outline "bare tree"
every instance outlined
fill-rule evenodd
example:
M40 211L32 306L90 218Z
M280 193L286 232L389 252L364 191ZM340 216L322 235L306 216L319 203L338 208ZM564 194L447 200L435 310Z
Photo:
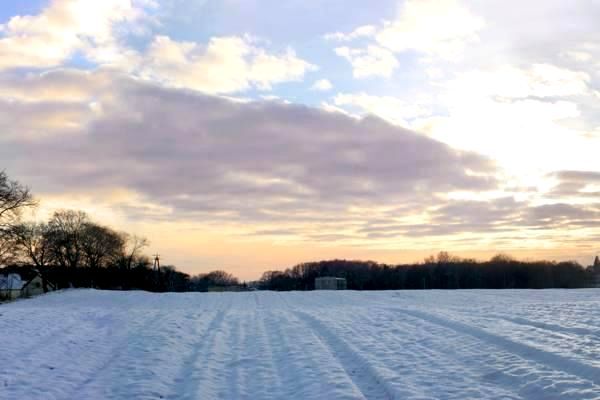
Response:
M7 234L0 231L0 266L12 263L16 260L16 253L15 244L12 236Z
M13 237L11 234L11 227L18 222L21 212L25 208L37 205L28 188L13 180L10 180L4 171L0 171L0 266L12 262L16 257Z
M56 261L62 266L74 268L79 266L83 257L82 238L85 226L89 221L87 214L81 211L66 210L62 210L54 213L49 222L49 236L51 240L51 252Z
M25 208L35 206L36 202L30 192L28 188L13 180L10 180L4 171L0 171L0 229L5 229L16 221L20 215L20 212Z
M123 236L126 244L125 251L124 259L124 263L127 269L130 270L135 260L138 259L143 248L147 247L149 244L148 240L144 237L129 234L125 233Z
M45 269L52 261L52 251L49 224L43 223L29 222L31 223L22 223L11 228L11 234L15 249L18 254L20 261L26 260L37 268L41 274L44 293L48 291L48 282L46 276Z
M50 228L48 224L32 222L30 223L22 223L16 226L11 229L13 239L18 251L34 265L39 268L46 267L52 260L52 241L50 235Z
M116 232L109 228L95 224L96 223L87 222L82 225L81 246L86 265L91 268L99 268L105 266L112 261L116 261L118 257L123 254L125 244L123 237Z

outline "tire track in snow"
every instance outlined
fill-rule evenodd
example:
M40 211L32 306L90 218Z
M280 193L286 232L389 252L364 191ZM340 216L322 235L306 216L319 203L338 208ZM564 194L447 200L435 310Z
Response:
M303 387L305 387L303 380L302 369L301 365L296 363L296 358L289 356L293 347L289 336L282 328L283 321L279 316L279 311L261 309L262 314L260 321L259 329L264 335L264 339L267 359L275 373L272 379L272 385L271 390L285 398L293 397L290 391L294 384L299 384Z
M226 398L229 399L239 399L243 398L241 388L244 384L243 378L241 372L244 362L248 361L243 356L246 350L242 344L242 338L241 319L242 315L236 313L234 317L230 317L230 321L232 327L227 336L226 346L228 352L222 361L224 361L224 367L223 369L227 371L227 376L228 390Z
M186 347L181 338L194 338L193 334L197 329L197 320L201 312L195 312L172 310L161 318L150 330L138 330L135 339L131 341L127 349L127 357L114 364L102 380L100 384L109 388L108 393L102 397L106 399L158 399L165 398L172 388L171 384L178 370L172 366L178 367L177 362L182 360L187 353L183 351ZM126 386L118 383L118 382L127 382Z
M478 328L457 321L451 320L418 310L396 309L395 310L425 321L471 336L512 353L517 355L523 359L529 360L539 364L544 365L561 372L590 381L595 385L600 385L600 369L570 359L559 355L536 348L531 346L516 342Z
M268 333L265 320L265 313L268 312L261 307L258 311L255 320L257 324L254 331L258 335L258 339L253 344L249 343L251 349L253 349L253 357L264 359L264 367L256 371L257 375L256 384L257 390L252 393L256 395L256 398L267 398L269 390L276 393L282 392L283 386L281 375L278 372L283 370L285 367L277 362L273 349L277 348L273 346L273 337Z
M208 325L202 332L198 339L192 344L193 350L189 357L184 361L179 373L173 384L178 389L168 398L175 399L185 399L208 398L203 392L203 396L198 396L198 392L200 388L200 381L202 377L194 376L199 370L197 365L201 355L208 355L208 350L214 347L214 343L216 336L220 331L222 325L230 308L231 300L227 306L217 311ZM178 388L180 384L182 388Z
M82 325L75 333L62 336L58 335L59 339L52 339L48 346L42 346L44 352L36 351L36 369L32 368L31 361L28 368L23 368L19 365L13 366L14 370L21 371L15 377L20 383L11 398L36 398L63 399L86 398L85 396L80 396L80 392L96 381L100 372L105 371L115 358L122 356L123 350L127 345L131 335L127 332L120 333L115 345L113 332L121 318L108 318L109 314L101 314L101 318L93 320L90 325ZM76 363L58 363L57 361L72 346L78 350L85 349L86 357L79 354L72 354L80 361ZM46 386L34 377L38 375L50 375L54 381L60 382L60 385ZM142 324L142 329L151 325L155 318L150 317ZM98 337L99 328L108 322L104 336ZM27 390L19 394L18 390Z
M229 373L227 381L229 391L226 399L266 399L276 397L276 393L281 393L283 387L279 379L278 370L274 364L273 349L267 337L265 329L264 315L267 311L263 309L259 311L255 309L235 314L236 320L228 342L230 353L229 361L224 367Z
M334 356L330 353L325 345L314 335L306 334L307 326L287 308L286 309L269 310L265 311L265 325L271 349L273 350L274 368L272 375L276 377L275 381L281 382L281 386L274 386L270 387L265 397L252 397L256 398L291 399L328 399L365 400L364 396L348 376L346 372ZM278 301L268 304L279 306Z
M81 326L81 320L74 320L68 324L50 330L38 336L39 338L33 343L28 344L24 349L16 349L12 347L10 348L11 354L7 354L2 351L0 354L12 357L17 357L22 354L34 355L41 351L45 350L50 345L58 341L63 339L66 334L72 331L73 328Z
M141 331L145 331L151 328L161 317L162 312L157 315L148 316L146 321L136 327L130 332L125 333L122 338L118 341L116 346L112 346L106 354L109 355L104 360L94 365L89 372L87 378L75 387L67 398L87 398L86 391L96 382L100 381L104 376L103 374L109 373L111 370L110 366L113 365L123 357L126 357L128 348L131 341L131 337ZM95 351L96 354L103 353L99 351Z
M4 386L3 390L7 391L11 390L20 390L19 385L29 385L35 386L35 381L32 385L31 378L33 374L31 366L34 360L39 369L48 369L54 372L56 369L56 354L60 354L64 352L65 344L78 339L78 334L82 329L88 329L89 325L82 325L82 321L76 318L75 321L63 326L47 331L43 334L38 336L33 344L29 344L23 349L17 351L9 345L6 347L12 350L11 352L1 352L0 361L2 366L11 365L11 367L16 373L11 374L9 368L4 368L0 369L0 384ZM72 329L79 326L77 330ZM23 339L20 337L17 340Z
M584 337L589 336L593 337L596 339L600 339L600 331L594 331L589 329L576 327L567 327L559 325L536 321L520 317L510 317L494 315L490 315L492 317L523 326L527 326L544 330L552 333L569 334L573 334Z
M343 339L338 336L320 320L307 313L300 311L292 311L296 316L307 325L314 335L329 351L332 355L339 363L346 373L349 380L355 384L365 398L369 400L376 399L394 399L395 397L390 389L386 386L385 382L367 361Z

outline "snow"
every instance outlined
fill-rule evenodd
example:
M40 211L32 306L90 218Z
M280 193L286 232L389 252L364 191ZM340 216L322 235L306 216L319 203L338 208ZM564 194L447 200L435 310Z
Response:
M600 289L581 290L507 291L401 291L359 292L349 291L210 293L161 294L83 290L57 292L0 306L0 399L438 399L600 399Z

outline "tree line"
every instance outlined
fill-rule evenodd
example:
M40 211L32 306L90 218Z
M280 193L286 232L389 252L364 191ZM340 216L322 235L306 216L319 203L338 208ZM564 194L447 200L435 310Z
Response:
M19 268L33 268L40 272L43 277L59 287L91 287L103 289L137 289L153 291L207 291L212 287L240 286L240 281L226 271L218 271L192 276L179 271L173 266L164 266L154 270L152 261L143 251L150 245L144 237L120 232L94 221L83 211L58 210L46 222L22 222L22 212L37 205L29 189L0 171L0 267L5 266L4 272L18 272ZM501 254L484 262L452 256L444 251L435 256L429 257L420 263L391 265L367 261L332 260L300 264L282 271L266 271L254 286L267 290L313 290L315 277L330 276L346 278L348 289L362 290L406 289L433 289L578 288L588 286L592 280L593 268L585 268L576 262L520 261Z
M519 261L505 255L498 255L484 262L452 256L446 252L441 252L436 256L427 257L422 263L391 265L368 261L331 260L299 264L283 271L269 271L264 273L259 282L260 288L267 290L313 290L315 278L322 276L333 276L347 279L347 289L360 290L445 289L506 289L581 288L589 286L591 280L592 268L585 268L576 262L530 261Z
M45 287L48 280L60 288L75 287L91 287L103 289L137 289L153 291L204 291L213 286L230 286L239 284L238 279L223 271L218 271L192 276L179 271L173 266L168 265L155 269L152 260L143 252L149 245L147 238L118 231L94 221L84 212L75 210L58 210L45 222L22 222L22 215L25 210L36 207L37 203L29 189L18 182L10 179L4 171L0 171L0 267L4 267L0 272L19 272L25 269L34 269L41 274Z

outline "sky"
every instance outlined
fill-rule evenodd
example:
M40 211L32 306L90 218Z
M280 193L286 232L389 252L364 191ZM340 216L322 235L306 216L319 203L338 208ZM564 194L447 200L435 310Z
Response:
M0 9L0 168L32 189L41 203L31 218L45 218L56 209L82 209L99 222L150 238L150 251L189 274L224 269L243 279L256 279L264 271L327 258L367 259L390 263L413 262L442 250L482 260L500 252L527 259L575 260L587 265L600 250L600 26L600 0L527 0L380 0L375 3L356 0L305 1L297 0L36 0L30 1L4 0Z

